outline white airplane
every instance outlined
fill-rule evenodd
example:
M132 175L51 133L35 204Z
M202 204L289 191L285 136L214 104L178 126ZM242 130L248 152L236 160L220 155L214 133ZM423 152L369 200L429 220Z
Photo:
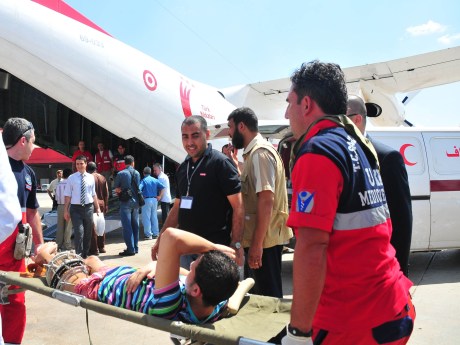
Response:
M117 40L62 1L48 0L0 0L0 68L10 73L78 113L123 139L136 138L177 162L182 161L185 155L181 143L180 124L187 115L198 114L206 118L211 127L219 129L233 108L244 105L253 108L262 120L270 120L269 124L280 123L287 129L287 123L284 119L285 97L290 84L289 78L219 89L192 80L139 51ZM395 93L410 91L460 80L460 46L439 51L396 60L344 69L350 93L361 94L366 101L379 104L383 110L382 115L374 119L374 125L398 126L404 123L404 107L395 97Z
M289 130L288 121L284 119L286 93L290 85L289 78L219 89L192 80L137 50L117 40L62 1L52 0L0 0L0 69L10 73L107 130L124 139L136 138L177 162L181 162L185 155L181 142L180 125L184 118L193 114L204 115L213 131L213 138L223 137L228 141L226 123L227 116L235 107L246 106L253 108L261 120L259 124L262 133L280 140ZM460 202L460 158L459 133L455 130L440 131L410 130L402 128L376 132L375 136L399 150L403 156L408 170L414 213L413 250L460 248L460 236L457 229L460 221L460 214L454 209ZM374 126L402 126L405 121L404 106L395 98L395 93L405 93L460 80L460 46L405 58L344 69L349 93L358 94L367 102L379 105L382 110L381 116L371 119Z

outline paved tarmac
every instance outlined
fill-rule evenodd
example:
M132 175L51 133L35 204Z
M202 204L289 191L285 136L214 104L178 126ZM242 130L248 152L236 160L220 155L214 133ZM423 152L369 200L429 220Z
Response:
M144 345L171 344L168 333L89 311L87 329L85 309L67 305L47 297L28 291L26 295L27 315L28 320L23 344L32 345L44 345L51 344L74 345L90 344L90 337L93 345L122 345L133 344ZM412 253L410 259L410 277L414 284L412 291L413 299L417 314L414 332L409 342L410 345L428 345L436 344L455 345L460 343L460 273L460 250L448 250L439 252L428 252ZM139 241L139 255L120 258L117 254L125 248L120 229L107 234L107 253L99 256L110 264L117 265L122 263L137 266L143 266L150 259L150 249L155 240ZM292 298L292 254L284 254L283 259L283 288L287 298ZM39 198L42 212L51 208L50 200L46 193L40 193Z

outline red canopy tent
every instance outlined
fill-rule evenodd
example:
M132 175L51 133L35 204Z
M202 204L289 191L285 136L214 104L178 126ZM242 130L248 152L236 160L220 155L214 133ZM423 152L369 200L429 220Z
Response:
M72 159L54 150L47 148L49 149L42 148L37 146L33 151L28 161L25 162L28 164L49 164L72 163Z

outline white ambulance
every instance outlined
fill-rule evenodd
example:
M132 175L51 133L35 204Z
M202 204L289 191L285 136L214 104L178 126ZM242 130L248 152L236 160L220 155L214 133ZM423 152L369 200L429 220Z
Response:
M403 156L408 174L412 199L413 217L413 229L411 245L411 250L416 251L460 248L460 128L451 128L427 129L419 127L381 127L368 130L368 134L373 138L378 140L399 151ZM259 121L259 132L276 147L280 153L286 168L288 170L291 148L293 140L288 121L282 121ZM224 125L215 129L218 134L213 138L224 138L228 143L228 132ZM289 200L292 192L290 188L289 171L287 171Z
M460 248L460 129L425 129L411 127L413 128L398 128L370 129L368 132L371 137L385 143L397 150L402 154L408 174L412 199L413 215L413 230L411 246L411 250L429 250L453 248Z

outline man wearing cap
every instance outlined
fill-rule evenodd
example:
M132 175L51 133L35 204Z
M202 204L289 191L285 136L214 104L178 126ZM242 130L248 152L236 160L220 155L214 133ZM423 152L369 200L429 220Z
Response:
M398 151L378 141L368 137L371 141L377 153L380 165L380 173L382 178L393 229L390 241L396 251L396 257L405 276L408 277L408 269L410 249L412 233L412 214L411 197L407 173L403 158ZM354 123L364 135L367 121L367 107L362 99L355 95L350 95L348 99L347 115Z
M165 187L158 179L151 176L151 167L145 167L143 171L144 177L140 183L139 188L142 192L146 205L142 206L142 221L144 229L144 235L146 240L149 240L153 238L158 238L159 233L158 218L157 213L158 201L162 198L165 188Z
M39 247L43 242L43 238L40 217L38 210L39 206L36 196L36 189L37 185L35 173L24 161L28 160L34 148L35 137L33 125L28 120L21 118L9 118L3 128L3 141L7 150L10 164L18 185L17 194L22 211L23 222L30 224L33 234L33 240L38 252ZM2 318L3 337L6 343L20 344L23 338L26 322L25 292L8 295L9 304L0 305L0 311ZM25 271L25 259L17 260L14 257L14 250L17 235L19 231L18 225L14 231L4 242L0 244L0 270L9 271L21 272ZM10 289L17 289L17 286L11 286Z

